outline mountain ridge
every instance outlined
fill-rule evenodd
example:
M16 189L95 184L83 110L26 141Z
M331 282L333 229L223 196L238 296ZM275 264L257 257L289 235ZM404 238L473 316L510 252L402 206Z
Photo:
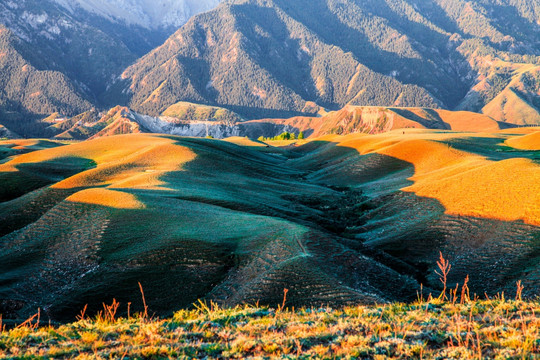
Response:
M59 94L51 93L43 101L53 105L38 110L25 104L25 98L37 92L47 94L48 90L44 84L37 90L10 98L11 106L0 106L0 111L13 112L13 108L18 108L15 113L22 118L33 118L47 116L57 111L64 116L72 116L86 111L91 107L101 108L108 81L122 72L124 68L165 40L176 29L172 25L147 28L139 24L130 24L121 19L100 14L99 8L106 4L119 6L123 1L105 2L97 0L93 2L84 2L84 9L77 5L82 3L67 2L62 0L22 0L17 2L11 1L0 1L0 26L10 29L11 39L10 43L14 44L22 60L40 71L54 72L58 77L49 81L51 89L69 87L92 106L81 106L79 99L73 99L66 107L60 103L54 107L55 99ZM213 1L193 7L193 11L202 11L213 5ZM4 83L0 88L0 92L13 92L13 85ZM123 3L125 8L133 7L137 9L137 2L129 0ZM177 4L179 9L183 8L184 0L175 0L169 3ZM3 41L0 53L8 52L7 43ZM151 3L142 1L148 10ZM185 16L177 19L182 24L185 20ZM21 61L12 60L14 67Z
M480 112L502 89L482 89L479 85L487 78L503 77L518 64L540 64L540 26L536 19L536 10L524 1L506 1L499 6L493 1L430 0L422 3L410 0L388 0L384 2L319 0L307 4L301 1L291 3L283 1L241 0L225 2L210 12L195 17L160 46L130 66L112 86L111 97L139 112L155 116L176 101L189 101L225 107L251 119L265 117L285 117L316 112L308 103L335 110L347 105L360 105L445 108ZM527 92L526 106L537 108L539 83L535 81ZM485 113L502 121L519 124L523 120L498 116L487 107ZM503 20L506 13L511 13L509 25ZM534 116L529 122L540 123L540 117Z
M179 27L188 21L192 15L208 10L216 6L222 0L123 0L75 0L76 4L72 1L62 0L54 0L59 4L73 12L83 9L114 21L120 20L125 22L129 25L138 25L149 29Z

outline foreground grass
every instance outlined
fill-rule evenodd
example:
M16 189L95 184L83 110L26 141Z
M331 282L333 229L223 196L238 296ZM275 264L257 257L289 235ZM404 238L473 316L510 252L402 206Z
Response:
M322 359L343 358L407 359L414 358L464 359L497 358L540 359L540 302L506 301L499 299L456 304L433 301L408 305L400 304L350 307L338 310L327 308L278 311L273 309L247 306L233 309L210 309L203 305L196 310L181 310L169 319L146 320L142 317L126 319L114 319L114 315L92 320L83 320L62 326L36 328L32 324L0 333L0 358L77 358L81 359L136 358L203 358L207 359L238 358L318 358Z

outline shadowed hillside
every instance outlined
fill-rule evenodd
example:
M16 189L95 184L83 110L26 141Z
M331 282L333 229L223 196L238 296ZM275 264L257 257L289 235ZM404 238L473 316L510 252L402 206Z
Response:
M33 53L31 47L21 41L9 30L0 24L0 122L11 130L22 133L26 132L36 134L40 127L28 122L38 116L46 116L54 112L59 111L69 115L74 115L90 108L91 106L87 95L80 86L75 86L66 75L58 71L41 69L39 60Z
M367 303L414 299L422 282L426 292L439 287L438 279L431 277L439 250L445 252L454 266L450 283L462 282L467 273L471 275L471 290L480 294L510 289L518 279L523 280L526 296L534 296L540 288L538 241L540 234L540 173L538 152L510 146L521 138L527 143L532 135L515 133L487 135L410 130L378 135L329 136L310 141L299 147L278 148L237 138L226 141L140 134L105 138L64 146L52 142L0 141L0 149L7 155L0 167L0 279L0 311L8 318L22 318L41 307L51 319L71 319L88 302L90 312L113 297L125 303L138 299L138 282L143 283L152 310L163 315L205 297L227 306L246 302L281 303L284 288L288 288L290 305Z
M166 313L179 306L187 306L202 296L229 305L249 301L279 302L283 287L291 288L295 303L331 303L376 302L412 296L417 286L414 280L363 255L360 249L351 249L319 224L332 226L332 221L320 209L294 205L294 196L321 197L332 203L346 196L342 192L304 182L299 171L284 166L285 158L218 141L136 135L118 138L114 137L21 155L1 166L0 175L5 186L0 196L5 201L0 205L3 276L0 280L0 298L5 299L3 312L13 309L13 316L31 311L36 305L46 310L52 318L73 317L73 311L86 303L95 304L110 297L134 299L135 286L139 280L154 297L150 302L155 311Z

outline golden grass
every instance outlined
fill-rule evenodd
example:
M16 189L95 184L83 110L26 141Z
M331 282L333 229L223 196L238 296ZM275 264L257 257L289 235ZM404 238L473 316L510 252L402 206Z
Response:
M165 184L160 178L168 172L181 170L183 165L196 158L196 154L187 147L177 145L174 139L153 135L130 135L100 138L95 140L42 150L18 156L5 164L0 164L0 172L16 172L20 170L16 167L22 164L43 163L54 161L61 161L66 158L77 158L91 160L96 163L95 167L79 173L52 185L51 188L62 189L72 189L102 187L123 189L127 188L140 189L166 189ZM111 206L119 208L140 208L141 204L134 200L132 195L101 189L92 189L73 196L68 200ZM33 144L33 142L23 142L20 144Z
M250 139L245 137L228 137L230 138L226 138L223 140L240 146L255 147L266 147L267 145L263 142L255 140Z
M102 188L93 188L81 191L80 191L66 199L68 201L80 203L105 206L120 209L140 209L145 208L144 204L138 201L136 196L128 193Z
M508 221L520 220L533 225L540 225L540 166L535 162L527 158L513 158L495 161L473 153L460 150L444 143L452 140L471 138L471 134L438 133L417 130L409 131L404 135L401 131L373 136L353 135L342 137L327 136L320 139L337 142L339 147L354 148L362 155L376 153L389 156L413 164L415 171L414 176L409 179L415 183L401 190L413 192L419 196L437 199L446 209L447 214L498 219ZM519 138L527 144L534 143L536 138ZM506 138L501 137L501 145ZM476 133L475 137L482 136Z
M401 190L415 193L419 196L437 199L446 209L447 214L498 219L508 221L520 220L533 225L540 225L540 166L530 159L518 157L497 161L463 150L458 150L450 145L452 141L474 137L500 139L500 143L521 149L536 150L540 142L540 132L518 135L439 132L410 129L406 131L400 130L378 135L353 134L345 136L327 135L310 141L337 143L339 147L356 149L360 155L377 153L404 161L414 165L414 176L409 179L415 183ZM137 134L96 139L91 141L37 151L19 156L0 166L0 172L17 171L17 166L26 163L38 163L73 157L93 160L98 166L55 183L52 187L62 189L98 187L167 190L167 185L161 180L166 173L181 170L185 164L195 159L196 155L191 149L176 144L174 139L153 135ZM254 148L267 145L243 138L232 138L227 141L243 146ZM298 146L298 141L274 141L268 143L273 146ZM99 203L116 204L117 200L113 196L108 202L103 200L106 192L99 194ZM23 140L19 146L29 146L36 142ZM88 198L83 194L80 199Z
M512 147L517 149L528 150L540 150L540 131L537 131L524 136L514 137L507 140L506 144Z
M438 128L444 127L453 131L470 132L493 132L501 130L499 123L487 115L463 111L453 111L419 108L405 108L370 106L347 106L340 110L328 113L321 117L295 117L287 119L268 119L248 121L248 124L271 122L276 124L287 125L305 132L309 130L310 136L314 138L323 136L327 134L340 133L361 132L373 134L396 130Z
M36 327L35 321L18 328L0 333L0 358L65 358L88 359L131 358L186 358L212 359L235 358L293 359L298 358L330 359L337 358L349 359L362 358L385 359L426 359L430 358L463 359L501 358L508 359L537 359L540 355L540 302L508 301L502 297L496 300L468 301L461 304L437 300L419 301L413 304L397 304L347 307L342 309L320 308L290 309L275 310L270 308L246 306L225 309L200 303L195 310L181 310L169 319L146 319L142 316L116 319L114 313L118 304L105 307L112 310L109 315L59 326Z
M472 112L458 111L437 110L437 112L444 122L450 125L452 131L465 132L494 132L499 130L500 128L499 124L493 119L486 115L473 113Z

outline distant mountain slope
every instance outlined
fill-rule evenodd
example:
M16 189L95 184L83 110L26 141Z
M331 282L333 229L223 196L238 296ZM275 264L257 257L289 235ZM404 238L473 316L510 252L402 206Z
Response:
M18 135L12 132L6 128L4 126L0 125L0 139L10 139L18 137Z
M62 88L69 86L79 92L84 92L87 100L95 106L99 106L108 82L138 58L160 44L175 30L177 25L183 24L192 13L206 10L215 5L215 1L200 2L196 5L190 1L176 0L156 3L148 1L101 1L97 0L76 2L60 0L23 0L19 1L0 1L0 26L5 26L18 38L16 47L28 49L19 53L23 60L38 70L61 75L48 76L48 88L40 87L25 95L19 94L10 98L11 103L10 108L0 104L0 110L12 111L16 107L20 107L17 111L25 116L56 112L66 115L72 116L89 106L82 106L78 99L67 99ZM149 13L152 9L170 17L170 22L161 22L154 27L151 22L157 14ZM40 109L28 105L28 95L41 92ZM19 91L16 85L5 81L0 86L0 93L15 93ZM12 66L17 67L20 60L5 59ZM169 8L163 10L163 5L173 6L178 12L171 12ZM140 20L131 22L129 18ZM114 13L106 13L108 9Z
M198 15L160 46L127 69L112 88L111 97L118 102L126 101L138 112L156 115L177 101L201 102L226 107L248 117L279 116L317 112L317 107L305 106L312 103L335 110L348 104L355 105L439 107L452 109L460 105L473 86L482 81L486 73L498 73L505 70L493 66L494 60L503 58L510 63L540 64L540 26L538 22L539 0L525 1L399 0L374 1L300 0L295 1L273 0L232 0L207 13ZM474 106L481 110L494 97L482 96ZM473 110L471 106L464 106L462 110Z
M10 129L22 133L26 131L25 127L26 123L20 114L29 114L45 116L57 111L73 115L89 109L91 105L88 99L88 94L84 93L82 89L73 84L68 77L59 71L41 70L35 67L33 63L26 60L32 57L32 49L14 35L11 31L0 25L0 124L7 125Z
M513 78L507 86L490 102L482 108L482 113L487 114L500 121L521 125L536 125L540 124L540 66L528 66L527 69L520 69L515 72Z

